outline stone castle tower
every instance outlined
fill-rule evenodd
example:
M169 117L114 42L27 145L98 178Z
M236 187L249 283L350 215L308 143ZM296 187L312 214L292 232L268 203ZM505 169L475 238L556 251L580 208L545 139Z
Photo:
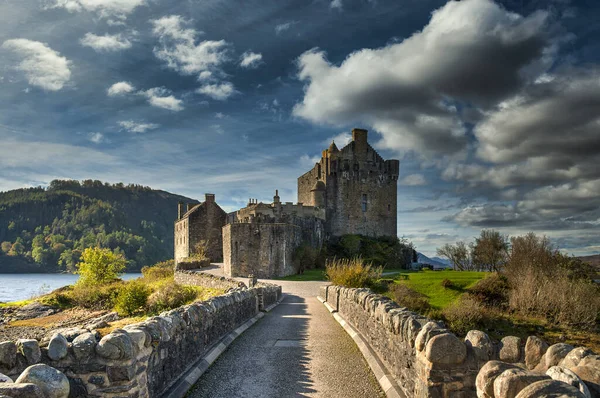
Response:
M399 160L384 160L371 146L367 141L368 131L361 129L352 129L352 142L340 150L333 142L322 154L321 160L315 164L314 168L298 178L298 202L307 205L326 209L326 233L332 237L347 234L359 234L372 237L387 236L397 236L397 184L399 172Z

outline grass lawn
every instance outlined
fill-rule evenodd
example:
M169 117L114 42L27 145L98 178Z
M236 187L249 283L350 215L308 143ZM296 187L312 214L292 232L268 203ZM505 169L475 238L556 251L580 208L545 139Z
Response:
M274 278L278 280L295 281L326 281L325 273L325 269L310 269L312 270L307 270L302 274L296 275L292 275L280 278Z
M407 273L407 280L399 280L395 282L406 284L409 288L427 296L432 307L436 309L443 309L449 305L465 292L465 290L473 285L478 281L490 274L485 272L465 271L457 271L445 270L443 271L426 271ZM444 288L441 284L444 279L450 280L454 286L450 288Z

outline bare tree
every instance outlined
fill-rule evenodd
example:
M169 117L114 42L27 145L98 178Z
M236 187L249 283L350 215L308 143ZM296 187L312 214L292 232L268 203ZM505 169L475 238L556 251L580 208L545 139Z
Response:
M447 244L443 245L442 247L437 249L437 255L445 257L449 259L452 264L454 269L463 271L466 270L470 270L473 268L469 249L467 244L462 241L458 241L455 245Z
M474 266L478 271L486 270L498 272L504 267L508 259L508 252L509 246L508 241L508 237L495 230L482 230L480 236L475 241L472 247L472 258Z

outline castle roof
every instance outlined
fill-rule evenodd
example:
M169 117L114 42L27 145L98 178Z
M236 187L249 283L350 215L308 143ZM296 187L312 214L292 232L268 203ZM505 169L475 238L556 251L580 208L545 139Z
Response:
M339 152L339 150L334 141L332 141L332 142L328 149L329 152Z

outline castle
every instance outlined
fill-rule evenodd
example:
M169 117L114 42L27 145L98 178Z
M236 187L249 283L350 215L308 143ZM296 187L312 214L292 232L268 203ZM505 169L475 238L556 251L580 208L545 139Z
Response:
M279 277L298 273L292 259L295 250L303 244L319 249L327 239L348 234L359 234L373 237L397 235L397 185L399 170L399 160L384 160L367 142L368 132L362 129L353 129L351 142L340 150L333 142L312 169L298 178L298 203L281 202L277 190L272 203L263 203L250 199L246 207L228 214L219 207L213 194L206 194L205 202L188 206L185 213L181 202L178 209L178 218L175 223L175 260L176 264L198 252L201 248L212 261L223 261L225 274L229 277L254 275L260 278Z

